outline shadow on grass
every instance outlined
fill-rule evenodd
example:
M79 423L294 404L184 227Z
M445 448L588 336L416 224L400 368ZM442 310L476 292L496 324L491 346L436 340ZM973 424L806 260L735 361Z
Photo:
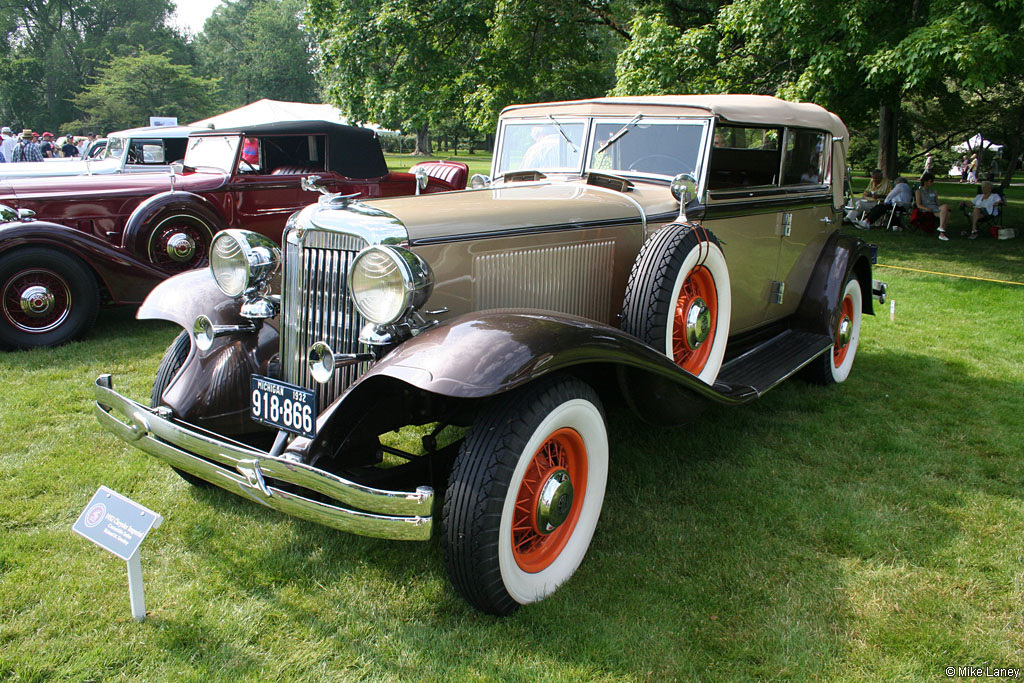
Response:
M298 593L329 594L346 582L358 585L337 608L376 634L360 652L373 658L373 642L386 636L398 651L421 653L432 671L489 673L483 662L493 662L498 675L511 650L537 661L558 661L560 670L667 678L704 675L726 665L758 678L816 671L847 654L860 612L849 584L851 566L913 566L945 571L950 550L963 536L959 512L979 495L1020 499L1019 483L1024 472L1010 435L1021 433L1021 420L995 423L987 406L1024 393L1019 382L992 382L971 376L966 366L930 357L883 352L862 355L852 379L841 387L824 388L791 381L752 405L736 408L710 407L697 424L653 431L622 412L611 415L612 465L604 512L591 551L576 577L550 599L503 620L477 614L447 587L437 538L426 544L388 542L351 536L296 521L288 542L249 553L204 542L217 531L199 526L185 536L215 580L248 599L273 604L273 612L327 640L339 637L339 614L311 610L304 601L280 597L283 585ZM271 523L280 516L220 491L194 491L198 501L233 519ZM203 628L171 618L163 624L168 655L197 664L189 644ZM951 420L949 393L920 388L944 387L973 397L980 404ZM380 662L380 667L399 676L411 673L411 662ZM935 652L959 651L961 644L939 642ZM231 647L221 639L214 650Z

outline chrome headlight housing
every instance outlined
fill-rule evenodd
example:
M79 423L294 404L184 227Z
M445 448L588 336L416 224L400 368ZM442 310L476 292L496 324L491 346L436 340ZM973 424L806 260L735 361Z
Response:
M376 245L364 248L356 257L348 274L349 290L355 305L366 320L377 325L389 325L398 321L409 312L422 306L430 296L433 286L433 275L428 265L416 254L406 249L392 246Z
M219 288L227 295L236 299L251 290L259 290L277 273L281 263L281 253L279 247L270 239L258 233L237 229L228 229L218 233L212 243L210 251L210 266L211 272Z

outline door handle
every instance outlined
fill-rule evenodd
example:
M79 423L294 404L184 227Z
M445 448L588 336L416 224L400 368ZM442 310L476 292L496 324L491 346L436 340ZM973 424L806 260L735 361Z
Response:
M825 217L820 219L820 222L828 224L832 224L834 220L830 217Z

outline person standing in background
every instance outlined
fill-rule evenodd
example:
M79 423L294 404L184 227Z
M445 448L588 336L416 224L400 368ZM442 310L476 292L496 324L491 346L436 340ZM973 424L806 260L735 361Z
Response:
M66 135L63 145L61 147L61 155L66 158L69 157L79 157L79 150L74 144L72 135Z
M42 140L39 144L40 151L44 158L52 158L57 156L55 144L53 142L53 135L49 132L44 132L42 135Z
M17 142L10 127L4 126L0 131L0 136L2 136L2 141L0 141L0 153L2 153L5 162L11 162L13 150Z

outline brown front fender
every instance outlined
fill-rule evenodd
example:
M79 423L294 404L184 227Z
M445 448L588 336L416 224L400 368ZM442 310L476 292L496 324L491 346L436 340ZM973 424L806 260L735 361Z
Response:
M249 419L249 379L252 374L270 374L269 365L278 348L278 333L275 320L261 323L257 332L239 333L217 338L208 351L199 354L192 332L193 322L198 315L207 315L215 325L247 325L250 321L239 316L240 302L225 295L217 286L208 268L183 273L164 281L153 290L143 303L137 314L138 319L161 319L177 323L187 331L192 339L192 348L179 373L163 394L161 403L171 408L177 418L217 433L233 437L264 431L263 427Z
M346 449L345 444L363 444L376 435L402 425L442 420L442 415L414 412L429 404L464 408L482 405L481 400L511 391L552 373L571 372L592 380L601 380L625 397L630 406L647 405L640 397L650 393L655 383L682 413L707 400L736 404L748 398L729 394L726 387L710 387L671 362L667 357L621 330L583 318L535 310L503 309L466 314L409 340L372 367L352 388L321 415L318 436L312 441L297 439L288 449L301 454L335 454ZM669 421L660 416L651 421L662 423Z

